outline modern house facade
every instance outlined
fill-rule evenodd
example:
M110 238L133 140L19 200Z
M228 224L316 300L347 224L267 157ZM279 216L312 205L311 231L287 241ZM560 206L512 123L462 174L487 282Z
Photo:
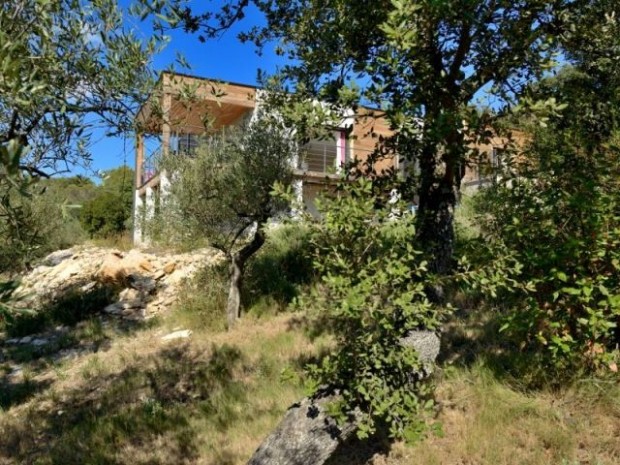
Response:
M261 105L261 90L254 86L220 81L175 73L163 72L155 92L139 111L137 121L141 129L136 136L134 212L134 243L140 244L145 242L144 220L156 213L170 183L166 174L158 171L158 160L162 157L188 155L196 147L201 136L226 127L246 124L255 116ZM294 187L299 199L312 214L315 210L315 199L338 175L339 170L348 162L355 160L364 161L375 149L381 137L386 137L392 134L386 120L376 116L375 111L361 107L355 115L352 111L344 111L330 127L332 137L310 140L290 157L295 179ZM484 170L479 166L466 170L463 186L477 187L485 182ZM388 156L377 162L374 167L378 171L386 169L403 169L402 162L397 156ZM497 140L479 149L491 160L498 152L501 141Z
M143 223L145 218L156 212L170 182L165 173L160 173L157 168L159 157L188 155L197 145L200 137L211 131L216 131L226 127L246 124L255 115L261 104L261 90L254 86L232 83L173 73L163 72L157 86L157 91L138 112L137 120L141 129L136 135L134 213L134 243L143 243L145 239ZM391 133L386 122L373 116L371 110L364 110L365 114L354 115L350 112L344 112L330 128L332 137L311 140L290 157L295 179L295 192L310 212L314 211L314 200L329 183L337 178L339 170L352 159L362 160L373 152L380 136L387 136ZM377 164L376 169L380 170L399 166L398 157L388 157Z

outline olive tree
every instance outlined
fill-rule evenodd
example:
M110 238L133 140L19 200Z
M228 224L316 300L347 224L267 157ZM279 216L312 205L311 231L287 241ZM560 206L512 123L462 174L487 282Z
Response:
M229 128L205 139L192 157L170 156L162 161L162 167L168 174L172 182L167 195L163 196L160 217L163 223L168 224L186 239L206 238L211 245L224 253L230 264L230 287L227 306L228 327L232 327L240 315L242 282L246 263L265 243L265 228L269 220L286 209L286 203L272 194L276 184L286 187L292 183L292 166L290 160L296 146L283 128L275 123L259 119L242 128Z
M0 81L0 144L3 148L2 169L19 169L29 174L42 176L66 169L73 163L89 159L88 144L93 129L103 127L108 134L119 134L133 129L133 115L151 89L153 76L148 67L152 54L159 48L155 36L145 43L126 30L123 13L114 0L83 1L73 0L12 0L3 3L0 9L0 62L2 66Z
M152 54L159 50L159 38L154 36L145 43L127 30L123 11L114 0L9 0L0 4L0 245L13 253L12 267L28 262L44 249L47 236L46 219L36 218L37 210L31 203L45 190L36 184L40 178L67 171L77 164L87 164L90 159L89 145L96 130L109 135L119 135L133 130L134 114L148 94L154 81L149 65Z

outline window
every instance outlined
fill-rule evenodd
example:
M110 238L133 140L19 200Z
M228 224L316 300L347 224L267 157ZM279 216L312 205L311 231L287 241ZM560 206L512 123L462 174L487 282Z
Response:
M191 154L195 149L198 145L199 141L199 136L194 134L176 134L171 137L170 142L170 151L173 153L187 154Z
M330 173L336 171L345 164L348 159L348 143L345 131L338 130L332 132L332 138L324 139L312 139L300 149L299 165L298 168L307 172Z

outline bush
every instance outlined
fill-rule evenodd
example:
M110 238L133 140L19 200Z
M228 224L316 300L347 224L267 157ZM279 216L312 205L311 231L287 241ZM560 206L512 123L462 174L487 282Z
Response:
M91 238L96 237L104 238L122 234L126 228L126 223L130 217L130 213L124 204L122 195L111 192L102 192L90 202L86 203L83 207L80 220L84 228Z
M128 224L132 216L133 200L133 185L134 171L125 166L103 172L103 182L100 186L96 187L94 196L83 204L80 217L80 221L85 231L93 238L108 238L121 235L129 229Z
M30 179L23 179L18 186L0 178L0 273L22 271L31 267L34 261L50 252L57 246L67 244L62 238L61 231L65 230L64 219L61 205L53 197L42 195L36 182Z
M226 307L229 281L228 283L227 269L225 265L211 266L200 271L191 281L186 283L179 294L175 309L170 317L172 325L197 330L210 330L217 331L224 330L226 326Z
M253 260L248 264L244 300L244 304L248 308L258 305L264 300L268 304L275 303L276 307L283 308L299 295L300 288L304 285L310 283L313 277L312 260L310 250L309 236L310 230L307 224L301 222L273 226L268 232L265 244Z
M343 182L339 195L318 205L323 218L313 230L312 241L315 249L314 264L321 281L312 295L301 300L304 307L314 309L321 323L335 338L336 348L317 365L310 366L309 373L317 390L327 387L340 393L342 401L333 406L331 413L341 420L357 408L361 413L358 436L365 437L373 433L379 425L387 424L392 436L413 439L419 436L422 424L419 415L432 405L429 387L414 374L422 372L415 349L399 344L412 329L437 329L443 311L427 300L426 289L433 281L414 243L414 217L402 206L390 204L388 208L376 208L389 202L390 194L382 195L376 192L371 181L362 178L354 182Z
M503 330L522 352L529 353L536 363L531 368L545 374L546 380L556 383L612 362L619 339L618 326L620 319L620 200L618 196L620 173L615 162L616 152L602 151L588 153L572 145L560 135L545 131L537 136L528 154L529 165L521 167L518 176L508 177L479 196L477 205L486 244L501 257L487 255L488 261L478 261L487 270L480 274L483 286L493 285L494 281L505 280L499 296L506 310ZM492 276L501 267L505 268Z
M57 297L51 298L47 301L40 304L39 309L35 311L21 312L14 311L11 318L7 320L6 331L10 336L19 337L46 330L57 325L74 325L103 310L103 308L117 300L120 289L115 286L104 285L100 284L85 292L77 286L69 288L60 292Z

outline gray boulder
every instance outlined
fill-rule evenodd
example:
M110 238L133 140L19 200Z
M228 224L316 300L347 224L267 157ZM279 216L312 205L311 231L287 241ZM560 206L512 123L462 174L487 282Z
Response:
M324 406L335 399L335 396L319 396L314 398L306 398L291 406L280 423L259 447L249 461L247 465L323 465L334 453L340 444L346 441L356 431L356 420L354 414L346 424L340 427L336 424L335 420L326 414ZM412 331L400 343L415 348L424 367L424 372L411 374L417 378L429 376L440 349L440 340L436 333L429 331Z

